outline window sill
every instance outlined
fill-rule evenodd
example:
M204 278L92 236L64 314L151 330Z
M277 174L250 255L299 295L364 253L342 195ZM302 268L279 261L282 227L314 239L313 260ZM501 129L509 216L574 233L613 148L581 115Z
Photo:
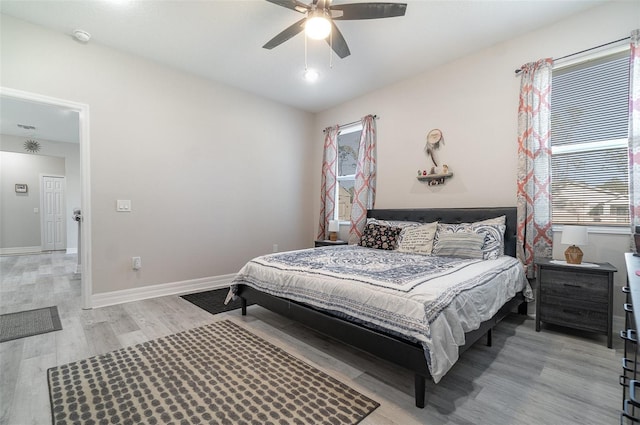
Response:
M613 226L595 226L587 225L589 235L590 234L600 234L623 235L630 235L631 231L630 226L623 226L619 227ZM564 225L552 225L552 232L562 232Z

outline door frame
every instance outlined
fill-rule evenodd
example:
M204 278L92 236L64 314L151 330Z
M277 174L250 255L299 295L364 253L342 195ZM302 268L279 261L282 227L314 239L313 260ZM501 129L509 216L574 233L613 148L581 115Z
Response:
M29 101L42 104L68 108L78 113L79 122L80 168L81 192L82 227L81 236L81 250L80 255L82 268L81 277L81 301L83 309L92 309L91 299L92 291L92 266L91 259L92 245L91 238L92 230L91 217L90 144L90 117L88 104L56 98L40 94L4 87L0 87L0 96Z
M63 178L63 189L64 203L63 207L66 212L66 176L61 175L49 174L40 174L39 178L40 190L40 208L39 212L41 217L40 223L41 235L41 249L44 250L46 240L45 231L45 220L44 207L45 203L44 199L45 195L44 186L44 177ZM65 215L65 219L63 223L64 229L65 251L67 248L68 243L67 236L67 221Z

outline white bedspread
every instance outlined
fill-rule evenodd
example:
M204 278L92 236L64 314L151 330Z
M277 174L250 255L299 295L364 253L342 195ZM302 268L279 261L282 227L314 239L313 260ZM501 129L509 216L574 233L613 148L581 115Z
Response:
M417 255L351 246L318 248L267 255L253 259L242 268L233 282L228 299L236 292L236 284L244 284L273 295L304 303L421 343L425 349L425 355L433 380L437 383L458 359L458 347L465 344L464 333L478 328L482 322L490 318L519 291L524 291L525 297L532 300L532 294L521 263L508 255L494 260L472 260L448 257Z

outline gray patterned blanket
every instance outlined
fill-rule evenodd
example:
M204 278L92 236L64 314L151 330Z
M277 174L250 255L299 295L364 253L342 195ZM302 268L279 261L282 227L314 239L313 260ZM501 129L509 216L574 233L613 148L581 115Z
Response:
M464 333L478 328L480 323L490 318L518 292L524 291L525 297L532 299L532 293L520 262L514 258L506 256L493 260L481 260L411 254L351 246L317 248L266 255L251 260L243 267L233 281L228 300L237 292L237 284L244 284L269 294L301 302L332 313L421 343L425 349L425 357L434 381L438 382L458 359L458 347L465 344Z

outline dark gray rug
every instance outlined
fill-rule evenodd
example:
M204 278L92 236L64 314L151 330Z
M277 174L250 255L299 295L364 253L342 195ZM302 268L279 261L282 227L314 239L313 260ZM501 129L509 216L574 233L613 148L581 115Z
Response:
M183 295L182 298L211 313L215 314L240 308L241 304L240 300L232 301L226 305L224 303L226 297L229 291L229 288L224 288L220 289L212 290L193 294ZM255 303L249 303L246 305L251 305Z
M72 424L271 424L356 424L377 408L379 404L323 372L311 366L228 320L224 320L103 355L51 368L47 372L53 421L53 425Z
M63 329L62 327L57 308L56 306L0 315L0 342L3 342L26 337L50 332Z

